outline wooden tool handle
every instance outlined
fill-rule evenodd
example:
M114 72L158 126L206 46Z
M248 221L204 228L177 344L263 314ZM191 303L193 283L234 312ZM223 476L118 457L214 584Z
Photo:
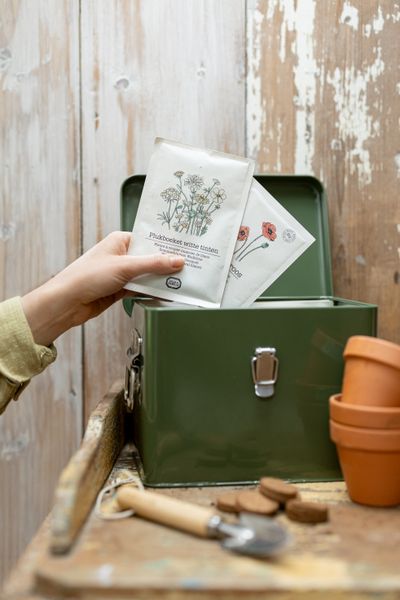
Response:
M213 510L168 497L161 494L147 491L141 491L132 487L126 486L121 486L117 491L117 500L122 510L133 508L138 515L154 521L204 537L208 537L208 524L212 516L215 514Z

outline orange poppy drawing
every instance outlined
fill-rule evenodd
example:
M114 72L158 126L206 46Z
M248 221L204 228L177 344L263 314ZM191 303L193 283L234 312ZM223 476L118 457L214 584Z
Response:
M262 222L261 229L261 234L257 236L252 240L248 240L250 231L250 227L241 226L237 240L243 242L239 248L235 250L234 255L237 254L236 259L240 262L247 256L253 252L260 249L264 249L269 246L269 242L264 242L257 246L251 248L255 242L263 238L267 238L271 243L277 238L276 227L272 222Z
M269 222L263 222L262 224L262 228L263 236L267 238L271 241L274 241L276 238L276 226L273 224Z

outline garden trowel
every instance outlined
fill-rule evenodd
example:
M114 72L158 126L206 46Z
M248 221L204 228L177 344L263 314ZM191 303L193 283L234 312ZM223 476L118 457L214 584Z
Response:
M280 524L271 518L242 512L238 523L229 523L225 521L211 509L166 496L158 493L139 490L125 484L117 490L117 502L122 510L133 509L137 515L156 522L203 537L218 538L222 540L221 545L226 549L238 553L260 557L272 556L280 552L288 545L289 535L286 529Z

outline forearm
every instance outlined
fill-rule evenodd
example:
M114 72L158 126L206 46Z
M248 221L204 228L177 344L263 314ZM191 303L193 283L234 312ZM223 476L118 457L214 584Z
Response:
M22 306L27 320L31 329L34 340L37 344L47 346L55 340L63 333L69 329L74 325L75 303L71 297L68 289L55 278L22 297Z
M0 304L0 324L2 328L0 339L0 414L11 399L16 399L31 377L40 372L56 358L56 351L52 342L70 328L81 324L98 315L128 293L123 289L125 284L132 279L145 273L153 273L163 275L181 270L184 264L183 258L179 256L160 255L135 257L127 255L131 235L126 232L114 232L107 237L43 285L20 298L16 298Z

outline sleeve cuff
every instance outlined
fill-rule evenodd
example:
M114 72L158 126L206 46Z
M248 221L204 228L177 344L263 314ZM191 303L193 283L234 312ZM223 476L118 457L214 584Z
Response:
M20 385L28 381L35 375L41 372L56 359L57 354L56 347L52 344L48 347L36 344L33 338L32 333L24 313L20 296L0 303L0 324L1 328L0 351L0 374L11 383Z

